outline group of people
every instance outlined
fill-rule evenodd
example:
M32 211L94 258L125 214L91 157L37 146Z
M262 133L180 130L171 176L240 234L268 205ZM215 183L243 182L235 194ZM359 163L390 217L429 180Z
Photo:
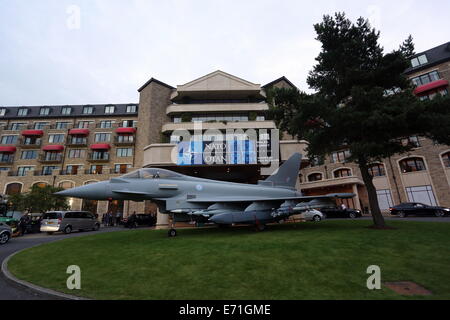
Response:
M118 212L115 214L111 213L113 212L109 212L102 215L102 222L104 226L119 226L122 222L123 218L123 214L122 212Z

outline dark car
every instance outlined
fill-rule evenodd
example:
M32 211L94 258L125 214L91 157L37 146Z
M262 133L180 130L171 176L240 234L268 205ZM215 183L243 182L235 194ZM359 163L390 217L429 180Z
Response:
M391 215L396 215L403 218L409 215L426 216L431 216L442 217L446 215L450 214L450 209L448 208L427 205L422 203L404 203L390 208Z
M152 215L148 214L136 214L135 217L131 216L124 220L124 226L128 228L135 228L139 226L152 226L156 225L156 217Z
M362 214L360 210L353 209L349 208L344 209L340 207L326 207L328 208L323 208L319 209L325 216L327 218L348 218L353 219L357 218L362 217Z

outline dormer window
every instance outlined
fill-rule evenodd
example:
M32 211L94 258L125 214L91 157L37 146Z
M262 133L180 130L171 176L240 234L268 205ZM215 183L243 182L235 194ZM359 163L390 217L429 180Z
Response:
M86 106L84 107L83 108L83 114L92 114L94 110L95 109L91 106Z
M136 111L136 107L138 106L134 105L128 105L126 109L126 112L129 113L135 113Z
M26 108L19 108L18 111L17 115L20 116L27 116L28 112L28 109Z
M66 115L70 115L72 111L72 108L70 107L62 107L61 112L61 114Z
M106 106L105 109L104 113L107 114L113 114L115 111L115 106Z
M424 53L423 55L421 55L412 59L411 60L411 64L413 68L423 65L427 63L428 63L427 57Z
M44 107L40 108L39 116L40 115L49 115L50 113L50 108L46 107Z
M6 112L6 108L0 108L0 115L1 117L5 116Z

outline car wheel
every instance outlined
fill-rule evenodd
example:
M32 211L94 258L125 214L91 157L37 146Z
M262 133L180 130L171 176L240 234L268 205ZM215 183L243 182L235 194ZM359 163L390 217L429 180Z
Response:
M318 215L316 215L313 217L313 221L318 222L319 222L323 219Z
M443 217L445 214L445 212L441 210L437 210L435 213L435 216L438 217Z
M10 234L8 232L4 232L4 233L0 235L0 244L2 244L2 245L7 243L8 242L10 238Z
M64 230L65 235L66 234L70 234L72 231L72 227L71 226L67 226Z
M406 216L406 214L402 211L401 210L398 214L399 217L401 218L405 218Z
M170 229L168 233L168 236L171 237L176 237L177 235L177 231L174 229Z
M349 218L351 219L355 219L356 218L356 214L354 212L350 212L349 214Z

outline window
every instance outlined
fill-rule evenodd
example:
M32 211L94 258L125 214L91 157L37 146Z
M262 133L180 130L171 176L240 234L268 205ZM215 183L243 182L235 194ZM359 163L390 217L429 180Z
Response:
M391 192L389 189L384 189L386 190L377 190L377 196L380 209L380 210L385 211L389 210L393 205L392 197Z
M124 120L122 123L122 127L136 127L137 121L133 120Z
M112 126L114 122L110 120L104 120L106 121L101 121L99 125L99 128L112 128Z
M427 57L424 53L423 55L421 55L412 59L411 60L411 64L413 68L423 65L427 63L428 63Z
M422 171L426 170L425 164L422 158L407 158L409 159L405 159L400 162L401 171L404 173Z
M5 194L8 195L18 194L21 193L22 189L22 184L18 183L12 183L7 185Z
M46 107L44 107L40 108L39 116L40 115L49 115L50 113L50 108Z
M34 150L29 150L25 151L22 151L21 155L21 159L23 160L27 160L36 159L38 155L38 151Z
M0 153L0 162L4 164L12 164L14 161L14 155L9 153Z
M82 165L67 165L65 170L66 174L73 175L77 175L79 170L80 171L81 171L83 167Z
M334 171L334 177L337 178L348 177L352 176L351 170L349 169L341 169Z
M25 145L33 145L37 146L41 145L41 139L33 136L23 137L22 144Z
M5 136L2 136L1 140L1 144L16 144L17 142L18 136L16 135L9 135Z
M61 112L62 115L70 115L72 112L72 108L70 107L62 107Z
M42 130L47 126L50 124L47 122L36 122L35 124L34 122L34 127L32 127L36 130Z
M383 164L374 164L369 167L369 172L372 177L379 177L386 176L385 169Z
M64 141L64 136L66 135L62 134L51 134L50 133L48 142L51 143L63 143Z
M319 181L323 179L323 175L320 173L313 173L308 176L308 181L310 182Z
M86 150L80 149L70 149L68 153L68 158L84 158L86 154Z
M106 106L104 110L104 113L107 114L113 114L115 111L115 106Z
M59 183L59 187L65 190L70 189L74 187L74 183L69 181L64 181Z
M10 129L11 130L20 130L27 124L25 123L12 123Z
M111 134L109 133L98 133L96 134L95 135L95 142L109 142L110 140Z
M26 176L27 172L32 170L35 168L33 167L19 167L18 170L18 176Z
M69 122L56 122L55 128L59 130L63 129L67 129L69 125Z
M265 121L265 116L264 115L260 115L256 117L256 121Z
M131 148L118 148L116 151L117 158L118 157L129 157L133 156L133 149Z
M90 124L94 122L92 121L79 121L77 125L78 126L76 127L81 129L82 128L84 129L89 128Z
M90 174L102 174L103 168L103 166L101 165L92 165L89 171Z
M446 168L450 168L450 152L448 152L446 153L441 156L443 161L443 163Z
M331 159L332 163L340 163L345 162L345 160L351 156L351 154L349 150L345 150L343 151L333 152L331 155Z
M310 167L315 167L320 166L324 164L324 158L322 157L313 157L315 158L311 158L310 165Z
M55 170L59 169L59 167L55 166L45 166L43 167L42 168L42 175L52 175L54 169Z
M83 108L83 114L92 114L94 110L94 107L90 106L86 106L84 107Z
M18 111L17 115L20 116L27 116L28 112L28 108L19 108Z
M44 153L44 160L47 161L61 161L62 159L62 155L60 151L54 152L56 151L48 151Z
M137 110L137 106L135 105L128 105L126 109L126 112L129 113L135 113Z
M109 160L109 152L105 151L93 151L91 157L92 160Z
M1 117L5 116L6 112L6 108L0 108L0 115Z
M132 135L118 135L117 138L117 142L122 143L130 143L134 142L134 136Z
M114 173L125 174L126 174L131 167L131 164L115 164L115 166Z
M431 82L436 81L440 79L440 75L439 75L438 71L433 71L411 79L412 83L416 86L419 86L427 84Z
M437 205L435 197L431 186L427 185L425 186L411 187L407 187L406 190L408 197L409 202L417 202L430 205L432 206L436 206Z
M402 140L402 144L405 146L409 145L413 147L414 148L419 148L421 146L419 141L419 137L417 136L411 136L406 139L404 139Z

